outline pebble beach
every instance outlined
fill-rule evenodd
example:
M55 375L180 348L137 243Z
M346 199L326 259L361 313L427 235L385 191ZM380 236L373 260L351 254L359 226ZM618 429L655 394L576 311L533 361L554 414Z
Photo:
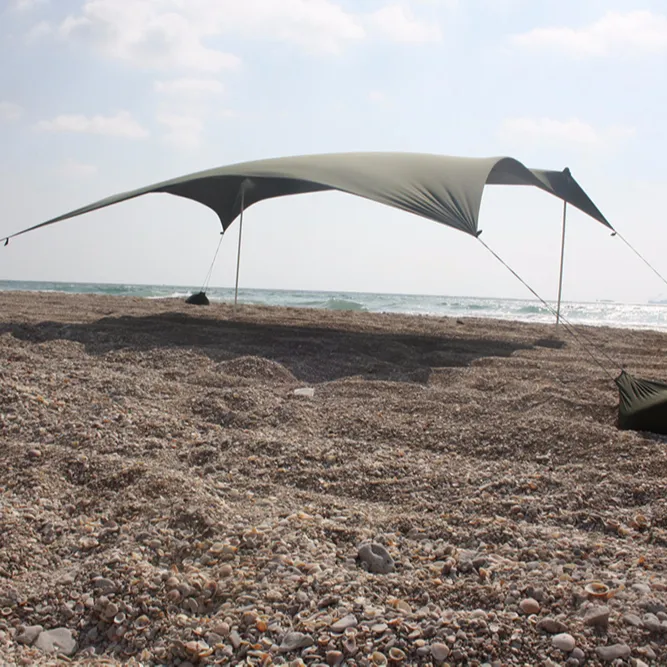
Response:
M464 319L252 306L187 306L182 300L48 293L0 292L0 665L393 665L550 666L667 664L667 437L616 429L618 395L613 379L622 366L637 376L667 381L667 333L581 326L580 330L597 350L602 369L576 340L551 325L471 318Z

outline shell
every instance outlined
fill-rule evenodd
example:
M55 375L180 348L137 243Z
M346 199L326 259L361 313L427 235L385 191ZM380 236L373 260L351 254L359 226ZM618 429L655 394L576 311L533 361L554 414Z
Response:
M608 586L601 582L596 581L588 583L585 587L585 591L590 597L599 598L606 598L609 591Z

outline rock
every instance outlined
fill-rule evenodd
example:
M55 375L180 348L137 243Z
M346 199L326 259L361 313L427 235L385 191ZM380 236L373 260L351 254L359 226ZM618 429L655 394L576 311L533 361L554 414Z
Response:
M632 658L630 661L631 666L634 667L649 667L648 664L643 661L643 660Z
M32 645L38 637L41 632L43 632L43 627L40 625L26 626L21 633L16 637L16 642L27 645Z
M609 622L610 610L608 606L601 606L599 607L595 607L588 612L584 618L583 621L585 625L602 629L607 627Z
M289 632L284 636L280 646L280 652L289 652L294 651L314 645L314 640L312 636L299 632Z
M563 633L567 631L567 626L562 622L556 619L550 617L546 617L541 619L537 624L537 629L541 630L550 634L556 634Z
M626 624L636 627L639 627L642 623L641 619L637 614L627 613L622 616L621 620Z
M552 641L552 645L556 648L566 653L569 653L573 651L576 645L575 639L570 634L566 633L561 633L553 636Z
M70 630L66 628L56 628L51 630L41 632L37 638L34 646L46 653L58 652L68 656L73 654L76 649L76 642L73 638Z
M42 453L39 449L33 448L29 449L27 453L28 457L32 459L36 459L41 458L42 454Z
M436 663L442 663L448 657L450 653L450 649L446 644L442 643L432 643L430 649L431 655Z
M631 653L631 649L625 644L613 644L615 645L596 647L596 653L600 659L607 662L612 662L615 660L620 658L624 659L630 657Z
M644 615L642 620L641 625L644 629L650 632L660 632L662 630L660 621L655 614L648 613Z
M577 647L575 648L574 648L570 655L570 657L575 659L579 661L582 664L585 659L585 654L583 650Z
M332 667L335 667L343 662L344 656L342 652L335 650L331 650L326 653L326 663Z
M101 593L101 594L106 595L112 593L116 590L116 584L111 580L107 578L100 577L100 578L93 580L93 587Z
M540 605L535 599L531 598L526 598L520 602L519 606L523 613L528 615L535 614L539 613L540 609Z
M347 628L354 627L358 625L358 621L355 615L349 614L340 619L330 626L330 631L336 633L340 633L344 632Z
M632 590L642 595L647 595L652 591L649 585L642 583L636 583L631 586Z
M358 552L357 557L369 572L380 574L386 574L394 571L394 561L384 546L377 543L365 543L360 546Z

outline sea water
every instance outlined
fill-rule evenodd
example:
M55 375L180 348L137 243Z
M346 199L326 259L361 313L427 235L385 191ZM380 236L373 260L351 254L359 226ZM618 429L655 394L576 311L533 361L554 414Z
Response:
M555 303L550 303L548 307L536 300L426 295L304 291L256 289L239 289L239 302L246 304L360 311L379 313L400 313L414 315L491 318L540 323L554 323ZM629 328L667 330L667 303L632 304L604 301L594 302L568 302L561 304L561 314L569 323ZM12 281L0 281L0 291L26 291L116 295L149 298L185 298L200 289L192 286L112 284ZM233 302L235 291L231 288L210 287L206 292L212 302Z

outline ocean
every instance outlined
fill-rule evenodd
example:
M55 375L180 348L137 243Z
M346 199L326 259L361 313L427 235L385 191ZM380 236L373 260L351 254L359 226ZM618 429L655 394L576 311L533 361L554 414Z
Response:
M553 323L555 318L551 311L537 300L427 295L413 295L343 292L326 292L293 290L239 289L239 302L246 304L389 313L398 313L429 316L471 317L490 318L541 323ZM561 312L565 319L573 325L579 324L641 329L667 330L667 303L630 304L606 301L590 302L569 302L562 302ZM26 291L116 295L149 298L185 298L200 288L192 286L75 283L18 281L0 281L0 291ZM206 292L212 302L234 302L234 288L210 287Z

